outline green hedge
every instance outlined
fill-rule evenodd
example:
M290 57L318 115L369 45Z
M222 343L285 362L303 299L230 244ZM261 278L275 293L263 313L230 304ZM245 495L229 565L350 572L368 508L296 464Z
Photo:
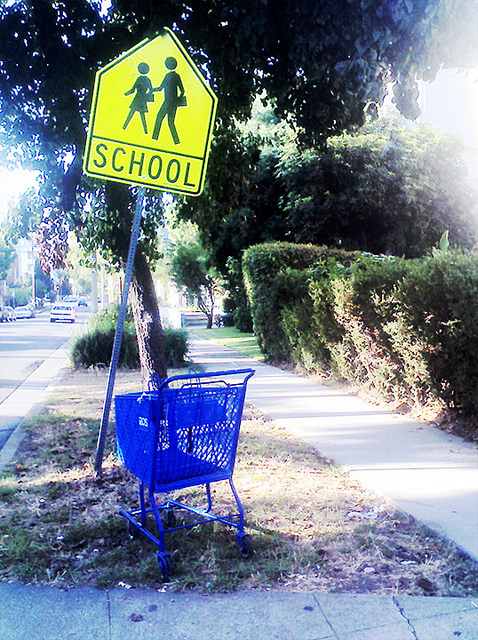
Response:
M244 274L256 332L263 351L271 361L285 361L299 364L309 370L319 370L375 390L388 399L425 402L438 399L451 408L474 412L478 407L478 256L470 252L437 252L423 259L411 260L342 252L319 247L275 244L252 247L244 254Z
M318 264L336 256L342 258L349 254L351 261L355 255L310 245L299 245L288 243L272 243L250 247L244 252L243 259L244 280L253 319L253 327L261 349L271 360L278 361L289 360L295 350L300 348L289 341L287 328L283 324L283 315L297 303L305 305L305 309L298 310L297 317L290 318L291 325L295 325L298 331L304 315L310 318L311 302L307 297L308 271Z

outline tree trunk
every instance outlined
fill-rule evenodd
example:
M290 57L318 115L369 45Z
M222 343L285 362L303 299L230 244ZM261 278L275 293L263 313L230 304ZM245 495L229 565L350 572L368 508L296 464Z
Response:
M142 373L142 385L146 388L152 374L156 373L162 378L167 377L167 371L163 335L158 305L151 272L148 262L138 244L135 256L133 275L130 292L130 297L133 313ZM115 255L121 255L126 262L131 234L133 198L132 192L123 184L107 181L105 188L105 197L109 212L111 212L111 223L113 231L110 242Z
M148 262L138 247L135 259L133 277L131 289L131 300L136 331L140 358L143 388L146 388L153 373L157 373L161 379L167 377L167 369L164 348L164 342L158 303L151 272Z

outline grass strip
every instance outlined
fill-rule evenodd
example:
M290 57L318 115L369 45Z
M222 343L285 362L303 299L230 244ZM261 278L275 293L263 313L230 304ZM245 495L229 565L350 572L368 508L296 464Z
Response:
M135 507L138 501L137 480L116 460L113 424L108 435L103 478L95 477L93 462L107 372L69 372L48 402L42 415L28 421L28 433L16 457L0 480L0 579L61 586L89 585L104 588L121 585L182 591L193 589L203 593L224 592L245 588L256 589L315 590L328 592L460 596L478 595L478 565L457 548L362 487L301 440L294 437L249 405L245 410L234 478L246 510L247 526L257 551L251 560L241 559L233 531L217 523L167 534L167 546L173 557L174 573L168 586L162 585L153 545L143 538L130 541L118 509ZM228 514L233 503L226 482L213 485L213 509ZM118 371L116 393L139 390L141 373ZM201 486L175 492L175 499L196 502L205 500Z
M210 329L194 328L194 333L202 338L211 340L223 346L231 348L247 356L255 359L261 361L263 360L263 355L260 350L256 337L253 333L241 333L234 327L216 327Z

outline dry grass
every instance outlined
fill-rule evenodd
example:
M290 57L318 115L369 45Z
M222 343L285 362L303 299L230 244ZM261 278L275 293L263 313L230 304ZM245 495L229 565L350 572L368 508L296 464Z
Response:
M252 407L247 407L244 415L234 481L246 508L247 525L257 551L251 560L244 561L238 553L233 532L218 524L171 533L166 541L173 557L175 572L167 588L173 590L195 589L206 592L251 588L316 589L320 591L381 594L478 595L478 566L461 552L356 483L303 442L284 431ZM70 372L55 392L41 417L32 421L22 448L0 483L0 579L67 586L83 584L104 587L120 584L161 587L161 576L155 560L154 547L144 539L128 541L123 519L116 514L120 507L132 508L137 502L137 483L114 457L114 428L110 429L103 478L96 478L92 463L106 385L106 372ZM140 389L139 373L119 371L115 393ZM221 512L232 505L225 482L214 485L213 497ZM199 499L200 487L178 492L176 497L186 500Z

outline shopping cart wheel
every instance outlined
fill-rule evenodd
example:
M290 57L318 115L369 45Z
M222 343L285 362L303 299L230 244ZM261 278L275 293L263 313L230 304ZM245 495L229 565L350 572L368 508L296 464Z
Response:
M160 568L162 572L163 582L169 582L169 577L172 572L172 563L170 553L158 551L157 554L157 561Z
M254 555L254 550L252 540L248 534L241 533L237 533L236 536L237 542L241 552L242 557L246 559L250 558Z

